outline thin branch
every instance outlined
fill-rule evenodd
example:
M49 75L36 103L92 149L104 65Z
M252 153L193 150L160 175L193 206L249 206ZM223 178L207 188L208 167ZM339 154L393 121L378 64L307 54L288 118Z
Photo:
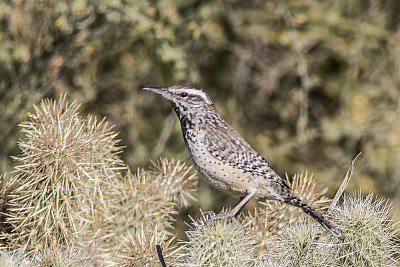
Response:
M155 158L159 156L164 150L166 142L170 136L172 129L173 124L175 119L175 113L176 112L172 111L165 121L164 124L162 131L156 145L153 150L152 153L152 158Z
M341 196L347 187L348 184L353 174L354 165L356 160L360 157L362 153L360 151L355 157L350 164L350 166L347 171L344 179L335 196L331 203L327 212L329 213L330 210L336 206ZM317 244L317 243L321 237L321 233L318 233L314 238L308 251L306 256L312 254Z
M289 28L290 32L290 36L294 47L296 52L298 67L299 74L301 82L301 108L299 118L297 124L297 134L302 135L308 123L308 93L310 85L309 84L309 79L306 61L299 41L298 41L296 29L294 21L290 12L284 0L275 0L277 4L283 12L283 16L285 21Z
M330 210L336 206L341 196L347 187L348 184L353 174L353 171L354 165L356 161L361 155L363 153L359 152L352 161L347 171L344 179L336 194L331 203L329 209Z

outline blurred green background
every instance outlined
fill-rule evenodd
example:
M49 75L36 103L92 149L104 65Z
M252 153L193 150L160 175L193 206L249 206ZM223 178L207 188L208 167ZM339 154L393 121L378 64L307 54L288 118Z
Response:
M82 103L81 112L103 117L114 124L124 149L122 157L132 169L149 164L149 159L157 160L161 155L190 161L181 136L179 123L168 102L160 97L141 90L141 86L170 86L176 84L196 84L206 89L224 118L236 129L264 156L281 175L305 172L313 173L320 184L328 186L331 197L342 180L351 160L358 151L364 152L356 164L355 172L347 191L373 192L379 196L392 198L396 211L400 211L400 16L400 2L396 0L337 0L323 1L315 0L297 1L227 0L223 1L163 0L159 1L93 0L44 1L2 0L0 7L0 173L11 173L14 163L10 156L19 154L17 142L21 135L18 124L26 119L33 106L45 97L56 98L67 92L67 98ZM201 184L200 207L210 208L213 204L205 201L211 193L209 188Z

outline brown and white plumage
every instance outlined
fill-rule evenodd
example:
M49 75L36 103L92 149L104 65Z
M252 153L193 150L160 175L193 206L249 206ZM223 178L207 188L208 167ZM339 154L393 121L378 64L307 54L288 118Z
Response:
M340 239L344 239L342 232L319 213L290 192L290 188L280 176L276 174L267 161L260 155L231 127L220 117L207 93L200 88L195 86L180 85L167 88L149 87L143 88L162 95L170 101L180 120L183 136L187 147L196 168L214 188L242 197L240 203L232 209L230 213L220 216L235 216L252 197L274 199L300 208L316 220L326 229Z

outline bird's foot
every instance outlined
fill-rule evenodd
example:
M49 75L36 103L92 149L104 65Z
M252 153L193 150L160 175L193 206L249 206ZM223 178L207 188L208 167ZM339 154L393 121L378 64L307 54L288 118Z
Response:
M222 212L216 215L210 216L207 218L205 218L204 223L206 224L210 224L218 220L222 220L226 219L233 222L237 223L238 222L235 216L237 215L234 212L230 211L226 212Z
M215 214L214 220L225 219L231 218L236 220L235 215L236 217L236 214L231 212L232 211L227 211L229 212L222 212L216 215Z

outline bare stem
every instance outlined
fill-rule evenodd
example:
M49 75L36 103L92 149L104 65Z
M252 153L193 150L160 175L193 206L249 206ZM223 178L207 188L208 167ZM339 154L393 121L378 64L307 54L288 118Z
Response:
M330 210L336 206L341 196L347 187L348 184L353 174L353 170L355 162L361 155L363 153L359 152L352 161L347 171L344 179L336 194L331 203L329 209Z
M290 32L291 39L296 52L298 67L299 74L301 82L301 108L299 118L297 124L297 132L299 135L303 134L308 122L308 93L310 85L309 84L309 79L306 61L299 41L298 41L296 29L294 21L290 12L284 0L275 0L277 4L283 12L283 16L289 28Z

